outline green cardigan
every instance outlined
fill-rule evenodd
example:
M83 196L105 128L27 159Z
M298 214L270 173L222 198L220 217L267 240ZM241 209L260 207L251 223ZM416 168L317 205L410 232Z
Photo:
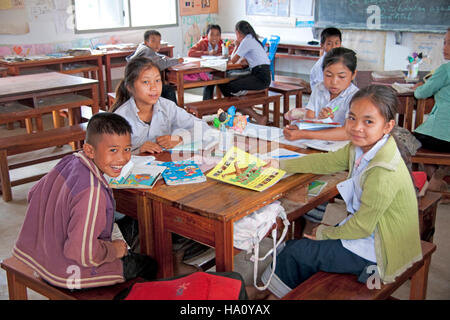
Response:
M434 96L435 102L433 108L425 122L415 129L416 132L449 142L450 142L450 132L449 128L450 120L450 62L440 66L433 74L426 83L416 89L414 94L417 99L422 99Z
M369 163L361 175L360 183L363 190L360 209L343 226L331 227L320 225L317 230L316 235L317 240L334 239L358 239L368 237L374 232L376 257L379 274L384 283L394 282L396 276L400 275L415 262L422 258L419 230L418 207L416 195L411 176L397 148L395 141L392 136ZM280 162L280 167L289 172L327 174L350 169L349 178L355 161L355 147L350 143L341 149L335 152L313 154L296 159L287 160Z

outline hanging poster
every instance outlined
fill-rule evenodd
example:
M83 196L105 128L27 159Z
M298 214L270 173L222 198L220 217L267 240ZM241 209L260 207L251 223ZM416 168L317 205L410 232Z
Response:
M290 0L246 0L246 11L247 15L257 15L270 16L289 17Z
M180 14L182 16L186 16L203 14L218 13L218 0L179 0Z

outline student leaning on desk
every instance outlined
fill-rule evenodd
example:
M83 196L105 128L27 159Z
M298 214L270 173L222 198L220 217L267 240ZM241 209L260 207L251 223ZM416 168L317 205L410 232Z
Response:
M215 24L211 24L207 26L206 35L204 36L195 44L188 50L188 57L214 56L219 56L223 55L222 48L226 45L230 53L233 49L233 47L228 41L225 45L221 38L221 27ZM203 92L203 100L208 100L213 98L214 91L215 85L205 86Z
M276 271L268 288L273 298L280 298L318 271L356 274L364 284L376 269L382 281L386 283L393 282L403 271L422 258L419 230L419 223L417 218L418 204L411 174L405 162L409 160L397 148L399 143L392 134L398 105L396 94L390 87L373 85L362 89L353 96L345 129L351 141L347 146L335 152L308 155L300 158L280 161L279 167L289 172L328 174L349 169L348 179L338 184L337 187L344 201L342 204L329 204L342 219L331 222L328 211L322 223L303 239L288 241L277 257ZM271 271L270 265L262 274L262 280L265 284Z
M116 92L116 99L111 111L123 116L132 126L133 131L131 139L133 152L141 152L158 153L182 143L187 143L194 139L201 139L210 128L207 123L188 113L170 100L161 97L163 78L157 65L145 57L140 57L130 60L125 69L125 75ZM194 138L194 132L200 136Z
M156 30L149 30L144 33L144 42L139 44L139 45L134 53L126 58L127 62L129 62L133 59L139 57L145 57L151 59L158 67L160 71L162 71L170 67L181 63L184 61L183 58L171 58L164 55L158 53L161 47L161 34ZM168 85L164 85L162 91L162 96L172 101L177 105L175 90L172 86Z
M434 96L435 104L431 112L425 122L415 129L414 134L417 139L421 142L424 148L440 152L445 152L450 153L450 61L439 67L425 83L420 82L416 85L414 94L417 99L422 99ZM440 166L436 170L436 166L428 165L427 168L431 176L429 187L430 190L441 191L447 190L447 184L444 180L445 176L450 175L450 168L447 166ZM450 60L450 27L446 33L444 40L443 53L445 60Z
M356 75L357 60L356 53L352 50L341 47L330 50L323 59L322 67L324 74L323 81L314 86L310 99L305 109L293 109L286 114L285 118L289 120L296 120L295 114L302 110L306 119L321 119L330 118L344 126L349 108L350 101L358 89L352 82ZM299 130L297 126L293 125L288 125L283 131L286 140L311 139L330 140L334 141L339 140L349 140L344 127L313 131L309 130Z

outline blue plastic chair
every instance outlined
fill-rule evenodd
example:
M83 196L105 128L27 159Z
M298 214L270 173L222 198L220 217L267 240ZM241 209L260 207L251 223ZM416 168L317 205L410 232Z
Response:
M270 63L270 68L272 76L272 80L274 80L274 64L275 56L280 39L280 37L272 34L269 40L270 45L268 59L269 57Z
M266 44L268 39L266 38L264 38L262 42L261 42L264 48L266 47Z

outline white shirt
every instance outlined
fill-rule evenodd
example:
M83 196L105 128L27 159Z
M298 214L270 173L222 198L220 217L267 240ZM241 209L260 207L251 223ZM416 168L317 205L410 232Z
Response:
M319 82L313 89L310 98L306 107L306 109L311 110L315 112L315 118L318 118L320 110L326 107L333 109L336 107L340 108L334 113L334 117L333 121L344 125L349 109L350 100L351 100L353 96L359 89L352 83L335 98L332 100L330 100L330 94L328 89L324 86L323 82Z
M355 165L352 171L352 174L350 178L338 184L337 188L346 204L347 210L351 214L338 225L340 226L344 224L356 214L360 207L361 203L361 196L363 191L360 184L360 179L362 173L369 163L380 149L387 141L389 137L389 134L385 134L383 138L378 141L368 152L364 154L361 148L356 146L355 149L356 152L355 157ZM376 263L375 245L374 238L374 231L371 235L365 238L353 240L341 240L342 245L348 250L367 260ZM359 165L356 167L356 161L361 158Z
M310 84L311 90L312 90L314 86L323 81L323 71L322 66L324 58L326 54L326 52L324 52L324 53L316 62L312 68L310 74Z
M248 34L241 42L235 54L242 58L246 59L249 65L250 69L251 69L257 66L266 64L270 66L270 61L267 54L262 46L252 35Z
M147 141L156 142L157 137L165 135L177 135L183 137L183 144L192 141L202 140L203 135L211 128L203 121L188 113L170 100L160 97L153 107L153 113L150 125L139 118L138 111L134 98L130 98L114 112L124 117L128 121L132 128L132 152L138 149Z

